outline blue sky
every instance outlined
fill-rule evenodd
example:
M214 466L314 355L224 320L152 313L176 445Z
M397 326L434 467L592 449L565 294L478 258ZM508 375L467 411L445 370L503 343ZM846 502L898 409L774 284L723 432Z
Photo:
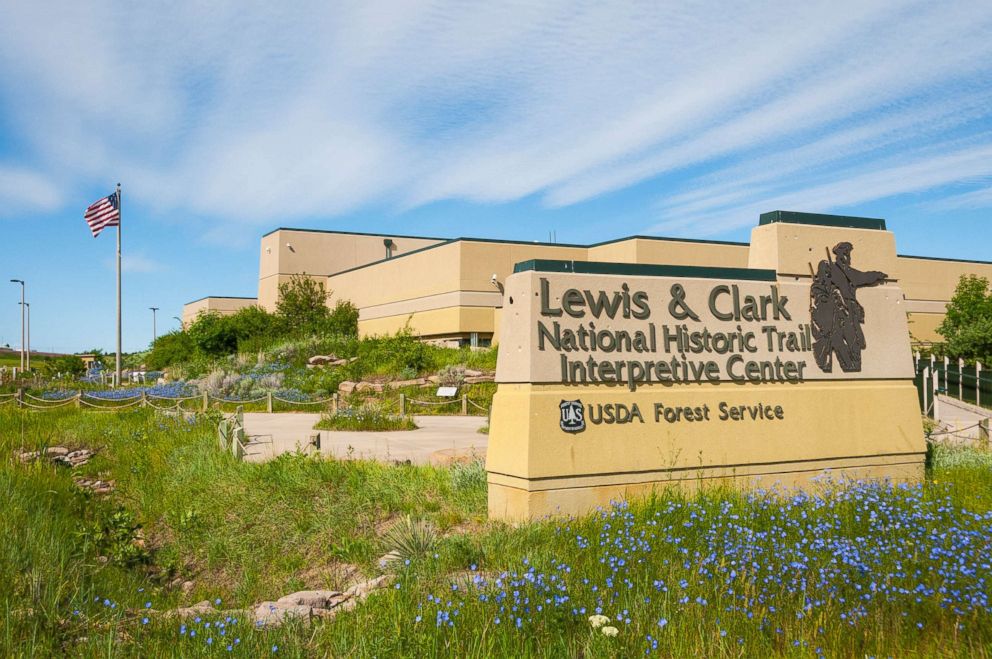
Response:
M693 3L510 2L309 3L6 3L0 33L0 345L19 342L18 277L28 280L34 349L69 351L114 345L113 230L94 240L81 218L86 205L124 184L125 350L141 349L151 339L151 306L159 306L159 332L175 327L183 303L209 294L255 295L259 236L278 226L544 240L552 230L562 242L588 242L637 233L746 241L760 211L783 209L885 217L903 253L992 261L992 2L762 2L745 5L704 1Z

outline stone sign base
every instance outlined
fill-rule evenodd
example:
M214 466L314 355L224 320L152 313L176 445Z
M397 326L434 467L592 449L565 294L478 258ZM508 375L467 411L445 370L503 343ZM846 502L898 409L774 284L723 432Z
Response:
M894 481L917 481L923 477L925 445L915 386L904 379L751 384L711 383L641 386L633 393L623 386L579 385L500 384L494 400L487 462L490 516L518 521L556 514L579 515L615 501L644 495L671 485L691 489L713 485L752 487L816 487L819 479L887 478Z

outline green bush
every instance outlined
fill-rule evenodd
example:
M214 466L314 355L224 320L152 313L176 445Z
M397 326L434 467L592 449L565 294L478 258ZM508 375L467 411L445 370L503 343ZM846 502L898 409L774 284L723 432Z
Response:
M188 361L193 358L196 353L196 346L189 334L181 330L175 330L157 337L151 349L146 358L145 363L150 370L160 370L170 365Z
M48 377L52 377L59 373L63 376L77 377L83 375L86 371L85 365L81 358L75 355L66 355L58 357L52 358L41 363L41 372Z

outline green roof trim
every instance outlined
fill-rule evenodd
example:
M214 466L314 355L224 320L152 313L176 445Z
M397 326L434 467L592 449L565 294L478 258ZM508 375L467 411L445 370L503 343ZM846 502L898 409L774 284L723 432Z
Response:
M776 210L761 214L759 218L759 226L776 223L784 223L849 228L875 230L886 230L885 220L880 218L872 218L823 214Z
M776 271L768 269L759 269L674 265L648 264L534 259L517 263L514 267L514 273L530 271L561 273L639 276L704 278L711 279L731 279L761 281L776 281Z

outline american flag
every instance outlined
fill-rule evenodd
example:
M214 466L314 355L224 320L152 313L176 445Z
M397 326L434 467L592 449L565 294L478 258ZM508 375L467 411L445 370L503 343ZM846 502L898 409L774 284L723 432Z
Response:
M115 192L110 195L100 199L89 206L85 212L84 217L92 232L94 237L97 237L104 228L110 226L119 226L120 222L120 211L119 206L118 193Z

